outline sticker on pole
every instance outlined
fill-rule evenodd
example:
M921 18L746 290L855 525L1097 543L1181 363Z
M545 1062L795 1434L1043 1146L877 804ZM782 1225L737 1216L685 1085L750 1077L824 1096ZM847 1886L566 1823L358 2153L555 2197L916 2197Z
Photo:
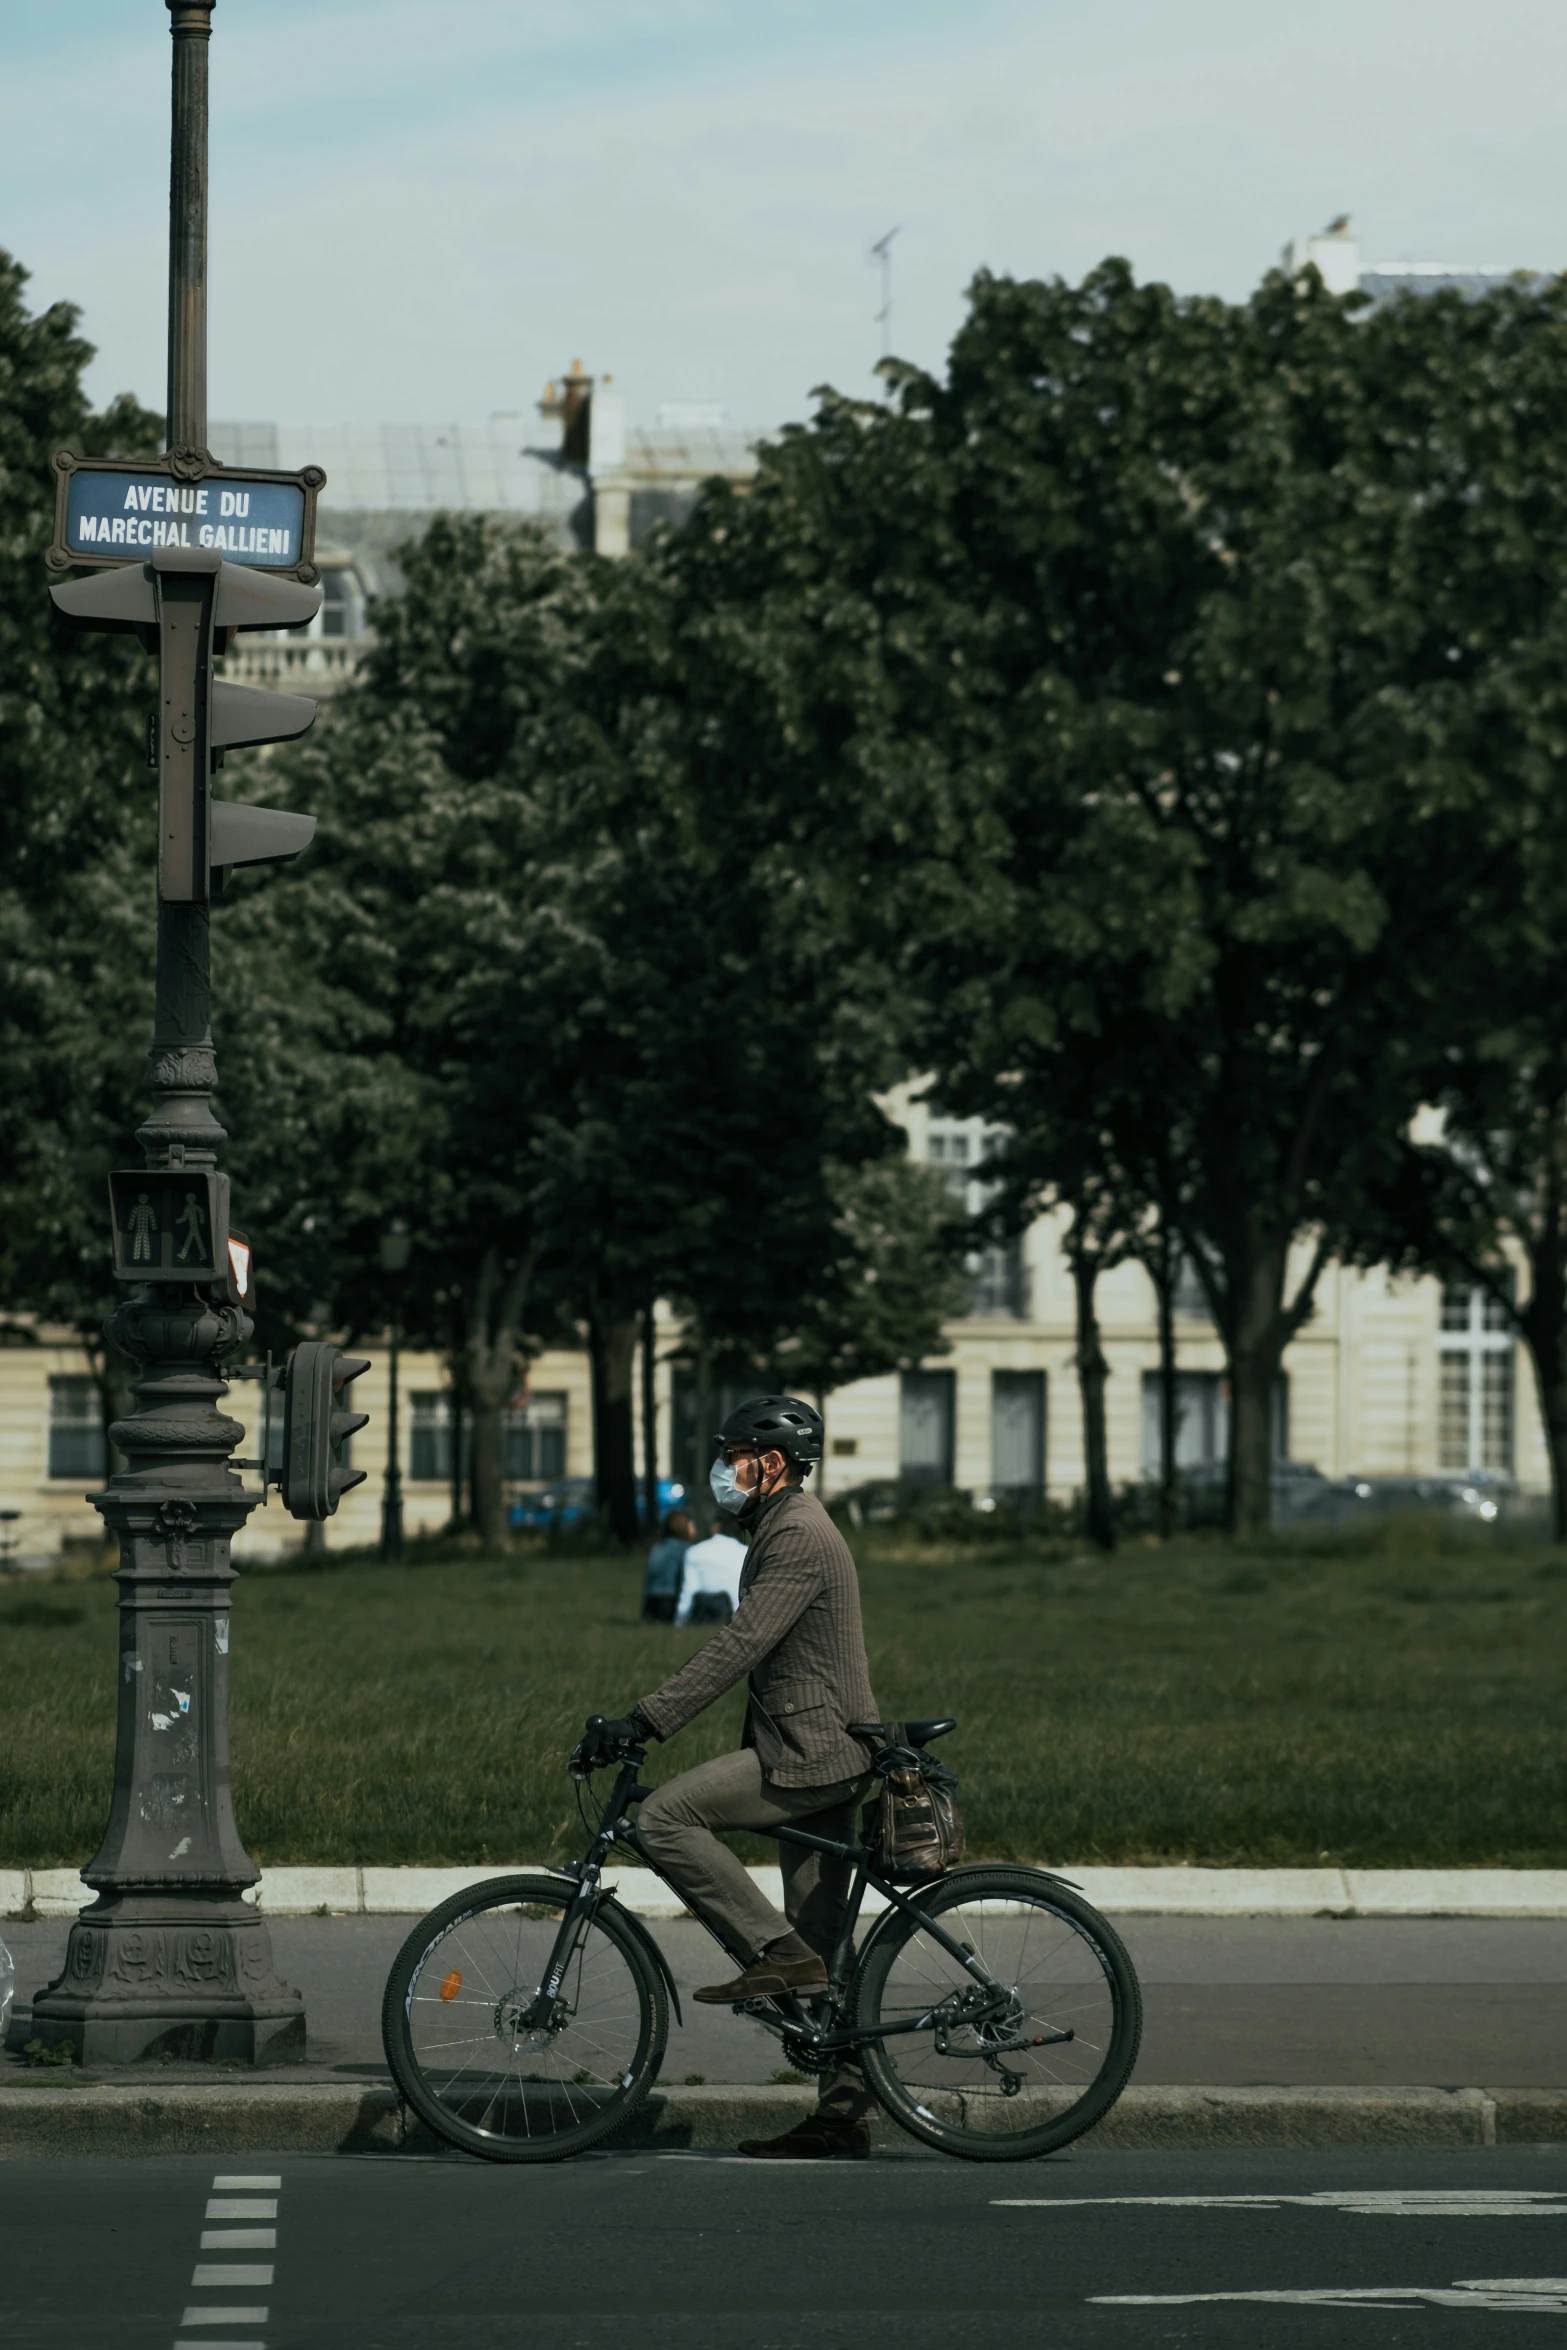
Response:
M76 565L145 562L160 547L215 551L226 562L292 575L309 583L317 578L314 555L316 497L326 478L320 467L308 466L295 473L235 471L198 457L170 454L134 463L80 458L61 450L52 458L57 480L55 535L45 559L56 570Z

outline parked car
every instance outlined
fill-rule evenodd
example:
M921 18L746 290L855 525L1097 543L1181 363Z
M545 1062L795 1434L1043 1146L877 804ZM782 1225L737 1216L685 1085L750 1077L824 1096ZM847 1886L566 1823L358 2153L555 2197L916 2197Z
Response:
M568 1526L591 1519L597 1515L597 1487L593 1477L570 1477L556 1480L540 1492L519 1497L510 1506L510 1525L517 1530ZM688 1487L677 1479L659 1479L657 1507L660 1523L666 1513L687 1500ZM640 1483L638 1490L639 1523L645 1518Z
M1275 1460L1270 1475L1271 1518L1276 1527L1333 1521L1343 1505L1344 1491L1311 1463ZM1228 1489L1228 1464L1222 1459L1180 1469L1178 1479L1185 1522L1192 1528L1223 1523Z
M596 1514L596 1481L591 1477L570 1477L557 1480L537 1493L521 1496L510 1505L510 1523L514 1529L540 1529L577 1523Z
M1426 1476L1375 1476L1328 1479L1312 1463L1276 1462L1272 1475L1272 1517L1277 1528L1311 1525L1347 1526L1396 1513L1423 1511L1457 1515L1493 1524L1517 1492L1514 1479L1493 1473L1451 1473ZM1222 1464L1214 1465L1213 1494L1222 1501L1225 1471Z
M1342 1487L1349 1505L1345 1516L1382 1515L1411 1510L1435 1511L1494 1524L1517 1495L1516 1481L1511 1476L1490 1471L1445 1473L1426 1477L1380 1476L1344 1480Z

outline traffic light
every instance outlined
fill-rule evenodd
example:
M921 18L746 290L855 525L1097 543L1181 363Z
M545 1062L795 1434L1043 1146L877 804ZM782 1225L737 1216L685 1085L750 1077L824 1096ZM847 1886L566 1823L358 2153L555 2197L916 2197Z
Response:
M210 776L223 750L297 738L308 730L316 716L314 699L231 684L213 675L214 659L238 630L296 627L308 622L321 607L321 588L228 562L212 549L169 544L155 548L148 562L114 568L50 589L56 608L75 626L102 632L133 634L159 657L159 698L154 740L159 779L159 895L167 902L204 903L212 894L212 878L232 865L288 860L306 847L315 830L315 818L211 799Z
M350 1358L328 1342L303 1342L293 1350L285 1381L283 1461L278 1483L289 1514L300 1520L322 1520L334 1514L343 1493L364 1480L366 1473L341 1466L340 1449L353 1432L367 1424L368 1415L343 1408L342 1397L346 1386L370 1367L366 1359Z

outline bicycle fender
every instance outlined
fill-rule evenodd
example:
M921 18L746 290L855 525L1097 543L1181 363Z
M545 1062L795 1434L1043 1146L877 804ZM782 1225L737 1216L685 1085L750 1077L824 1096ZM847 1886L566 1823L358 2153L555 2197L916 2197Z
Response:
M665 1953L637 1914L619 1901L616 1889L610 1886L599 1893L594 1902L595 1909L605 1902L616 1901L624 1921L656 1964L671 1998L677 2022L683 2027L683 2017L679 1993Z

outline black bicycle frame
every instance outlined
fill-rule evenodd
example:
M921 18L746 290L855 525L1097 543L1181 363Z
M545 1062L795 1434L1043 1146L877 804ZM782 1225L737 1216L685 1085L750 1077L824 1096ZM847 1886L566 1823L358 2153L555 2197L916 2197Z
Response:
M629 1748L585 1860L562 1871L577 1880L578 1892L565 1910L539 1994L549 2003L558 1998L581 1930L607 1895L601 1888L602 1866L617 1843L627 1845L663 1884L671 1882L639 1839L628 1815L631 1804L647 1793L636 1785L646 1748ZM982 1986L1001 2000L1009 1996L971 1949L957 1942L913 1897L901 1891L874 1868L871 1849L782 1825L758 1832L856 1864L842 1932L828 1968L828 1994L834 2013L841 2004L855 1955L854 1936L868 1885L897 1909L918 1918L924 1930ZM819 2027L793 1993L770 2002L784 2014L789 2034L822 2051L848 2051L874 2040L923 2030L947 2002L943 2000L913 2020L871 2027ZM744 1966L754 1953L734 1948L716 1920L706 1916L688 1894L670 1885L729 1956Z

